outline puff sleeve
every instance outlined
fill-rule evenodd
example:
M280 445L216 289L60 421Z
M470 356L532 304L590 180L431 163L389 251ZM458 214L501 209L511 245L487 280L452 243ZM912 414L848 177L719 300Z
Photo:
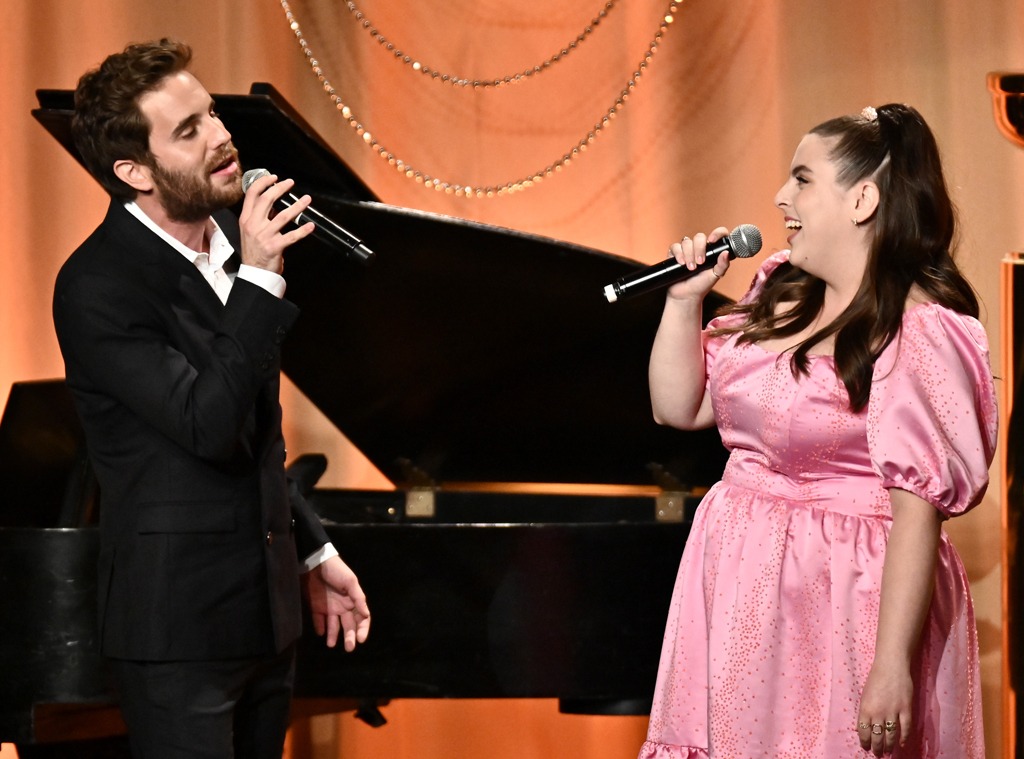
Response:
M901 332L876 361L867 413L868 444L873 468L882 479L883 487L905 489L930 503L946 517L960 515L979 503L987 487L997 434L997 412L987 339L983 327L974 319L930 302L906 311Z

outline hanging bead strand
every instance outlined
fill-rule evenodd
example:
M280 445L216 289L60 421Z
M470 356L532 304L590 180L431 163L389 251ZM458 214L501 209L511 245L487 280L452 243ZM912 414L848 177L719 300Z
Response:
M673 23L679 0L672 0L660 21L657 31L648 45L642 59L614 102L594 124L589 131L559 158L543 168L523 177L501 184L482 186L466 185L446 181L420 171L392 153L372 135L356 117L349 106L344 103L328 79L304 36L287 0L280 0L288 22L312 70L337 111L369 148L405 177L435 191L466 198L492 198L524 191L571 166L574 160L589 148L625 107L630 96L649 65L669 26Z
M459 87L471 87L475 89L493 89L520 82L544 72L567 57L586 41L616 4L617 0L609 0L592 20L588 26L569 43L557 52L546 57L542 62L514 74L494 77L470 78L441 72L399 49L380 32L357 6L353 0L347 0L346 5L359 24L386 50L398 61L416 71L433 80Z

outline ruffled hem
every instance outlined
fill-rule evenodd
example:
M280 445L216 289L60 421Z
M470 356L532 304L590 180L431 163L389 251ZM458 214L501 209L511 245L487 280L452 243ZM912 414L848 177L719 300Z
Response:
M709 759L709 754L706 749L689 746L670 745L649 741L645 741L641 748L638 759Z

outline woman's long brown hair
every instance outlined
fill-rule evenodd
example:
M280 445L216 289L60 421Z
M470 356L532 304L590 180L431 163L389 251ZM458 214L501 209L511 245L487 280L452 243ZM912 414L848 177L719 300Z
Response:
M851 303L834 321L813 333L795 348L791 357L793 372L807 374L809 349L834 334L836 370L848 391L852 411L860 411L868 404L874 361L899 332L910 289L916 284L931 300L958 312L978 317L978 299L952 258L957 219L944 179L937 144L930 129L915 108L891 103L876 109L877 119L849 116L828 120L810 132L833 141L829 157L837 164L837 179L844 188L869 177L878 184L880 200L874 216L874 232L865 275ZM747 319L737 326L721 329L720 333L741 332L742 342L756 342L797 334L813 322L823 306L825 282L787 263L777 267L754 302L726 306L721 312L745 314ZM784 303L794 304L780 311Z

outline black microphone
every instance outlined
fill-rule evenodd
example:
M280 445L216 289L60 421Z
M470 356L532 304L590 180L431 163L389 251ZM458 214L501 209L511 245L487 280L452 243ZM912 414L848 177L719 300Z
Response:
M688 278L714 266L720 254L726 253L730 259L751 257L759 251L762 245L761 231L755 226L750 224L744 224L737 227L727 236L709 245L706 251L705 261L692 270L672 258L620 278L605 287L604 294L609 302L614 302L623 298L648 292Z
M312 221L316 226L312 236L332 247L339 247L347 254L363 265L371 264L375 256L374 252L364 245L360 239L315 209L310 205L299 214L293 222L298 226ZM248 190L253 183L260 178L271 173L265 169L260 168L246 171L243 176L242 183L243 192ZM276 201L275 205L287 209L300 200L299 196L289 192Z

